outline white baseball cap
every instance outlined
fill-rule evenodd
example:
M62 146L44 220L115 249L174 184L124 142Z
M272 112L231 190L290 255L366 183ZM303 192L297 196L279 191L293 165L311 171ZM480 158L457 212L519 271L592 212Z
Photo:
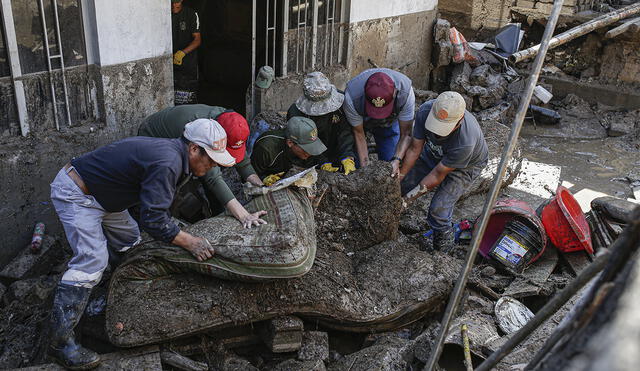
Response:
M464 98L459 93L452 91L446 91L439 95L433 105L425 122L425 128L439 136L447 136L451 133L458 123L464 116L466 105Z
M225 167L229 167L235 165L235 158L226 150L227 144L227 136L225 131L219 123L212 119L203 119L195 120L186 124L184 130L183 134L186 139L196 144L205 149L210 158L218 164Z

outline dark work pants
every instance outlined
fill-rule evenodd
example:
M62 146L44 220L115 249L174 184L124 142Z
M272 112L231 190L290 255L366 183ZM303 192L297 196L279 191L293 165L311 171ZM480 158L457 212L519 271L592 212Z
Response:
M476 167L472 168L457 169L447 175L440 185L436 189L434 194L433 194L427 217L427 222L432 229L437 232L444 232L452 227L452 223L451 219L454 205L471 184L480 174L483 168L481 167ZM401 190L403 196L417 186L420 182L437 164L433 165L421 155L410 172L404 178L401 184Z

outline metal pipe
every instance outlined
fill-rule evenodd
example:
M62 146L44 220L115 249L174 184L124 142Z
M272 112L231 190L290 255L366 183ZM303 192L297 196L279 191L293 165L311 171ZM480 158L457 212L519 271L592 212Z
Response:
M330 44L329 63L327 64L331 65L333 60L334 51L335 29L335 18L336 6L337 0L332 0L333 8L332 6L331 25L331 33Z
M304 18L304 30L303 34L304 36L303 49L302 72L306 71L307 66L306 65L307 42L307 32L308 10L309 6L308 5L308 1L315 1L313 0L306 0L304 10L305 11Z
M534 317L530 320L501 347L487 358L475 371L489 371L534 331L545 321L555 313L588 282L606 266L611 254L608 249L603 252L589 265L568 285L559 293L554 296L543 308L538 311Z
M266 0L266 12L265 33L265 65L268 65L269 57L269 20L270 0Z
M341 0L340 16L339 37L338 47L337 60L337 64L341 63L343 58L344 40L344 25L346 22L346 0Z
M312 42L311 49L312 47L311 54L311 70L315 69L317 53L317 39L318 17L318 4L319 0L313 0L312 23Z
M640 13L640 2L638 2L596 18L579 26L575 27L552 38L549 43L549 48L553 48L557 46L562 45L576 38L586 34L594 30L611 24L619 20L635 14ZM532 47L515 53L509 57L511 62L516 63L530 58L536 55L541 46L540 44Z
M273 17L272 38L273 41L272 46L272 66L275 72L276 68L276 50L277 38L276 34L277 28L277 20L278 4L278 0L274 0L274 10Z
M287 75L288 61L288 44L289 40L288 36L289 18L289 0L283 0L283 18L282 41L282 59L281 63L282 67L281 73L283 77Z
M54 13L54 22L56 27L56 31L58 44L58 49L60 57L60 62L62 79L63 87L63 92L65 100L65 107L67 119L67 125L71 126L71 120L69 104L65 72L64 56L63 52L59 22L59 18L57 8L57 1L54 1L54 7L53 5Z
M301 0L298 0L298 7L297 18L296 39L296 73L299 73L300 47L300 22L301 12L300 10Z
M501 184L516 145L519 134L535 87L537 83L540 71L549 45L549 41L552 36L563 4L563 0L555 0L552 11L545 29L542 41L540 54L535 59L527 86L520 101L519 107L513 122L508 144L504 149L501 160L490 191L489 196L485 202L484 207L477 230L473 235L470 249L467 254L466 260L446 309L441 323L439 335L431 351L430 357L424 370L434 370L441 353L443 344L452 318L458 306L468 279L469 274L478 251L479 246L486 229L491 211L495 204Z
M56 94L55 89L54 81L52 73L51 60L46 20L44 10L43 0L38 0L39 2L41 20L43 28L43 35L47 65L49 75L52 103L54 114L54 119L56 130L60 130L58 115Z
M255 89L256 67L256 11L257 13L256 4L256 0L253 0L252 3L252 65L251 69L252 73L251 82L251 109L250 116L248 121L251 122L255 116L256 105L255 100Z

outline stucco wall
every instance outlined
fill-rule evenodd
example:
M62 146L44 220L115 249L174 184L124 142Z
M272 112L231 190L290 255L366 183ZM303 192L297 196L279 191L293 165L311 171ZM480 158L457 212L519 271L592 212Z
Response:
M423 89L427 87L430 70L430 64L433 26L436 19L436 9L396 16L374 19L354 23L350 25L347 65L351 77L364 70L372 67L368 60L369 59L380 67L385 67L397 70L405 74L411 78L415 87Z
M93 14L94 30L96 39L86 41L97 45L97 53L93 53L98 59L95 63L105 66L136 60L157 57L171 53L172 48L171 39L171 10L169 1L147 0L138 0L134 1L128 0L90 0L91 7L95 13Z
M350 15L350 22L353 23L382 18L386 18L433 10L437 7L438 0L351 0Z
M497 29L510 22L510 9L516 0L439 0L438 5L439 10L444 18L448 20L461 32L469 34L473 31L484 29Z

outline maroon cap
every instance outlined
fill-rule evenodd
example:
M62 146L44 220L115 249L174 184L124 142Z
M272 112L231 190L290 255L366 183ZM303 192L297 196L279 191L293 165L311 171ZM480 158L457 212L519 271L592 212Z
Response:
M391 115L394 105L395 85L393 80L386 74L382 72L376 72L369 77L365 85L365 99L366 97L365 111L368 116L374 119L385 119Z
M235 112L226 112L219 115L216 119L219 124L223 127L227 135L227 150L236 160L236 164L240 162L244 159L246 150L246 142L249 135L249 127L245 118L241 115Z

